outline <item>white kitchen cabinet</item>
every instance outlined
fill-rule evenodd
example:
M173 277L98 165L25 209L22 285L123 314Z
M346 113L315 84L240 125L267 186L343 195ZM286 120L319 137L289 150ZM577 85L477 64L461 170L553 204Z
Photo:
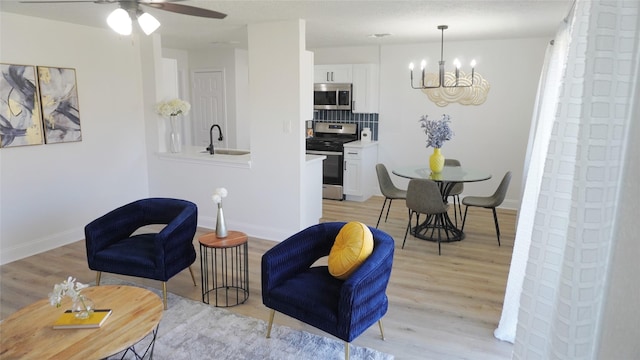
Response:
M353 113L378 113L379 109L378 103L379 83L379 79L378 64L354 64L352 67L352 81L353 85L352 102L352 109Z
M314 83L352 83L352 65L316 65L314 68Z
M346 200L359 201L365 201L373 195L377 186L377 176L375 172L375 166L377 162L377 142L363 142L358 141L344 144L344 177L343 188Z

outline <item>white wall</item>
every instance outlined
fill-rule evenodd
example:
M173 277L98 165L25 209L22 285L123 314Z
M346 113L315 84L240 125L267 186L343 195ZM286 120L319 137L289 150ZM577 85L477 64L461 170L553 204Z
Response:
M143 115L140 52L138 40L120 37L110 31L0 12L0 62L6 63L68 67L76 69L82 133L81 142L0 149L0 260L2 264L84 238L83 227L93 219L122 204L148 195L147 162Z
M445 42L445 60L450 71L452 60L457 56L467 64L472 57L478 61L477 70L490 84L491 88L486 102L478 106L464 106L456 103L443 107L438 107L423 93L410 87L408 64L426 58L434 67L440 55L440 42L434 43L346 48L314 49L316 64L343 63L380 63L379 161L386 164L389 169L414 164L426 164L433 149L424 147L426 138L418 123L421 114L436 118L445 113L451 115L454 138L443 146L442 152L445 157L458 158L463 165L491 172L494 176L491 180L479 183L465 184L465 194L489 195L494 191L506 171L512 170L513 176L503 207L518 209L520 202L523 164L536 90L548 39L544 38L461 42ZM398 186L407 186L407 180L393 177Z

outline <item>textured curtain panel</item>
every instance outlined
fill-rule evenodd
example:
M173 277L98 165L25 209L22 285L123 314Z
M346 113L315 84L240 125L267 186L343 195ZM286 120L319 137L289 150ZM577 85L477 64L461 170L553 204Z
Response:
M568 52L570 31L568 21L562 23L553 43L548 46L538 91L530 133L528 149L523 172L524 176L523 196L520 209L518 213L518 219L516 236L501 319L498 327L494 333L496 338L513 343L515 339L518 313L522 288L534 223L534 219L540 190L547 152L557 111L559 91L562 87Z
M626 153L630 139L626 134L631 125L633 96L637 94L639 30L638 25L638 1L597 1L577 0L572 15L566 66L562 83L558 83L557 110L548 134L536 133L532 154L537 154L536 143L540 142L544 161L536 165L532 156L527 176L536 176L536 172L542 171L536 197L535 184L527 202L536 201L535 214L520 214L512 263L522 261L515 252L527 231L524 222L525 215L533 221L526 260L526 270L522 282L510 273L508 290L517 291L517 282L522 283L514 350L514 359L589 359L596 358L606 292L607 278L611 265L611 249L615 246L618 202L622 183L625 158L633 155ZM513 295L506 293L503 317L514 309L507 302ZM499 330L507 323L502 318ZM538 123L537 130L546 125ZM545 142L543 136L550 136Z

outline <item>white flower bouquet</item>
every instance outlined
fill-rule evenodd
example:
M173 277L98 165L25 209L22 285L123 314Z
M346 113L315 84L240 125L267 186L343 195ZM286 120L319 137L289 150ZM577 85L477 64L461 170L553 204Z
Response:
M183 100L177 98L168 101L164 101L157 104L156 109L157 113L163 116L167 117L172 116L176 116L182 114L186 115L189 111L191 107L189 103Z
M70 297L75 303L81 295L81 290L89 286L88 285L77 282L75 278L69 276L67 280L59 284L54 285L53 292L49 294L49 301L52 306L60 307L62 299L65 295Z
M227 189L225 188L217 188L214 193L212 197L212 200L217 204L221 204L222 202L222 198L226 197L228 194Z
M449 126L450 120L450 116L443 113L442 118L433 120L428 119L428 115L423 115L419 121L427 136L426 147L441 148L445 141L451 140L454 134Z

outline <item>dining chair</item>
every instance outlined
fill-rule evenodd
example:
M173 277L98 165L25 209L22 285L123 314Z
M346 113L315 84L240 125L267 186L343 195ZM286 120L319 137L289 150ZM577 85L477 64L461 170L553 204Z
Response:
M387 211L385 218L385 222L387 221L389 212L391 206L392 200L397 199L406 199L407 195L407 191L397 188L393 183L386 167L384 164L378 163L376 167L377 176L381 192L385 197L376 226L378 228L381 217L388 200L389 200Z
M438 230L438 252L441 256L441 240L442 238L441 231L444 231L449 241L449 232L445 226L445 215L448 209L448 205L443 202L440 190L436 182L426 179L411 179L409 183L407 191L406 205L409 210L409 218L402 246L404 248L408 233L411 227L411 221L414 214L416 215L416 228L418 227L420 214L425 214L428 216L433 216L433 222L432 233Z
M466 223L467 211L469 206L488 208L492 209L496 231L498 243L500 247L500 232L496 210L496 207L500 206L504 200L512 175L511 171L507 171L501 182L492 196L467 196L463 198L462 203L466 206L461 230L464 231L465 221Z
M455 225L458 226L458 214L462 221L462 211L460 199L460 195L464 189L464 183L459 183L455 183L452 188L448 196L453 198L454 209L454 213ZM444 166L455 166L460 167L461 165L460 161L456 159L445 159Z

